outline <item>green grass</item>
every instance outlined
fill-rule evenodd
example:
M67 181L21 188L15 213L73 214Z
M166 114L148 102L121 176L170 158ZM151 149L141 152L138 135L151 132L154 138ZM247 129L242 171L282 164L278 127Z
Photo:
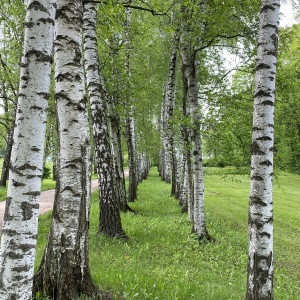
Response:
M188 300L193 299L214 300L245 299L247 263L247 225L249 186L249 175L217 175L206 173L205 179L206 187L206 206L208 231L217 240L213 243L198 243L194 236L190 234L191 227L186 215L181 213L177 201L170 196L170 186L161 182L155 169L151 169L149 178L140 185L136 202L130 205L137 213L122 214L123 227L129 237L129 241L114 240L97 235L98 217L98 192L92 194L90 237L90 257L91 271L95 284L105 290L110 290L117 298L128 299ZM300 176L281 173L274 183L275 245L275 299L300 299L300 267L299 250L300 236L299 231L300 217L298 188ZM51 214L41 217L39 229L38 261L40 261L50 222Z

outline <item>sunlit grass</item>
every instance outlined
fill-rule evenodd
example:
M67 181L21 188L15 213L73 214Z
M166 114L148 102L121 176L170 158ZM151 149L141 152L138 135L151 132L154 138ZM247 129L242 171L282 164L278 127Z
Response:
M91 271L95 284L105 290L110 290L117 298L128 299L155 299L184 300L188 299L218 300L245 299L247 263L247 224L249 188L249 175L206 175L206 206L208 230L215 239L214 243L198 243L194 236L190 234L191 226L186 215L181 213L177 201L170 196L170 186L160 181L156 169L152 168L148 179L139 186L138 200L130 205L137 212L122 214L123 227L129 237L129 241L114 240L97 235L99 213L98 208L98 192L93 193L91 211L90 240L90 259ZM300 176L287 174L281 174L274 183L275 245L275 299L300 299L299 279L300 275L299 242L300 206L298 189ZM40 261L50 222L49 214L40 219L38 255Z

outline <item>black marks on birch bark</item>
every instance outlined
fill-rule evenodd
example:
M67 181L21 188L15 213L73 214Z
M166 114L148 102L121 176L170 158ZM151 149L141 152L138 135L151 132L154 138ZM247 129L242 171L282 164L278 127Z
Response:
M258 143L254 141L251 146L251 154L254 155L263 155L266 154L262 151L261 151Z
M254 205L267 206L267 204L262 200L263 199L257 196L250 196L250 205Z
M266 70L271 69L270 65L262 63L258 64L256 67L256 71L261 70Z
M26 52L25 56L26 58L30 58L31 56L35 56L36 58L35 62L45 62L52 63L52 55L48 55L41 51L40 51L33 49L27 52ZM24 67L28 66L28 64L29 63L21 65Z
M28 6L28 10L32 10L31 9L38 11L42 11L46 13L48 13L48 9L43 6L39 1L35 1L31 2Z
M270 91L260 90L255 94L254 98L255 96L255 98L258 97L270 97L272 96Z
M2 231L3 234L4 232L7 236L12 237L16 235L18 233L14 230L10 229L5 229L5 227ZM7 217L6 220L8 220Z
M266 101L262 101L261 104L261 105L265 105L274 106L274 101L268 100L264 100Z
M256 175L255 175L251 177L251 180L262 181L264 180L263 177Z
M36 152L40 152L41 150L41 149L35 146L34 146L30 148L31 151Z
M38 167L34 166L31 165L27 163L23 165L22 165L19 167L16 168L19 170L37 170L37 168Z
M56 76L56 81L58 82L69 81L67 82L81 81L81 76L77 74L74 75L68 72L66 73L60 73L60 74ZM59 93L57 94L61 94L63 93ZM67 96L63 97L66 98L66 97Z
M275 6L277 5L273 4L275 5L264 5L261 9L260 13L261 15L264 11L266 13L267 10L270 10L275 11L276 7Z
M70 191L73 195L73 196L77 197L81 197L81 194L80 193L76 193L76 191L74 191L74 189L70 186L66 186L65 188L61 190L61 194L62 193L65 191Z
M27 202L22 202L21 205L23 219L24 221L29 220L32 218L33 214L32 210L34 209L38 209L39 208L39 204L33 205ZM36 191L35 193L37 193Z
M26 185L27 184L25 184L21 182L15 181L13 178L12 180L12 185L16 187L22 187Z
M267 160L263 161L258 164L262 166L268 166L266 167L272 166L272 165L271 161Z
M262 136L257 138L256 139L256 140L267 141L272 141L272 138L268 136Z
M10 211L10 207L12 200L12 198L11 197L7 197L6 199L6 203L5 210L4 219L7 221L9 221L13 219L10 214L9 211Z
M263 299L261 300L273 299L273 297L271 297L271 291L267 291L265 295L263 295L262 290L268 279L270 280L269 270L272 264L273 258L273 254L271 251L269 255L259 255L256 253L253 254L253 267L252 272L254 276L254 278L258 278L255 282L253 294L255 295L253 299ZM263 269L262 266L266 266Z

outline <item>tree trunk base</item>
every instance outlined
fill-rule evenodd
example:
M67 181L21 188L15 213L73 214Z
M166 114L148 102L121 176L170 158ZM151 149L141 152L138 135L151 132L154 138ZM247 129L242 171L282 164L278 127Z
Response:
M197 235L197 239L199 243L206 242L214 242L215 240L212 236L211 237L207 231L206 229L204 232L199 233L193 228L192 227L192 232L190 232Z
M50 278L45 266L41 267L34 277L33 292L33 299L43 299L47 297L52 300L71 300L75 298L84 296L92 300L108 299L112 299L112 297L108 297L108 293L98 290L93 283L90 275L86 273L85 274L81 274L80 266L78 266L78 270L71 270L70 276L61 281L57 282L52 282L51 278ZM102 297L102 294L105 295L105 298ZM75 276L79 274L83 276Z
M126 210L125 212L135 213L135 209L134 211L127 203Z

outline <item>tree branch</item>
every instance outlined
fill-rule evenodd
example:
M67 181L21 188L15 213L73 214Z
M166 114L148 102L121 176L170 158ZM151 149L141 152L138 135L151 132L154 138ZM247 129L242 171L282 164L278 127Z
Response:
M148 8L146 7L134 5L131 5L129 1L127 3L125 2L122 3L118 2L114 2L111 4L117 5L121 5L126 8L130 8L144 11L149 12L154 16L166 16L170 18L170 17L168 14L168 13L178 1L174 1L172 5L165 11L167 12L159 12L157 11L153 8L148 5L150 4L144 3L149 6L148 7ZM84 0L84 3L94 3L105 4L109 4L108 2L99 0ZM142 3L144 2L142 1L141 1Z

